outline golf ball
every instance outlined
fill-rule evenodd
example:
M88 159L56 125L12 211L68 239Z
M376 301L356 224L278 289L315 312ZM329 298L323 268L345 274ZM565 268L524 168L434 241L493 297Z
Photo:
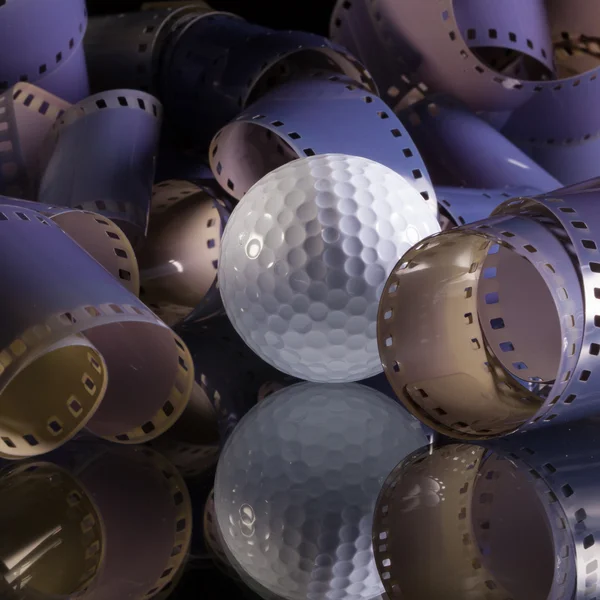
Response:
M288 163L271 172L252 187L233 211L223 236L218 274L221 294L227 314L240 335L255 353L280 370L301 379L318 382L342 382L357 381L382 372L376 337L378 303L386 280L397 261L409 248L427 236L440 231L436 216L426 202L407 180L387 167L368 159L337 154L311 156Z
M328 384L300 383L273 393L250 411L241 421L225 445L219 461L215 483L215 504L217 523L224 549L243 579L250 579L273 594L289 600L368 600L383 594L383 586L377 572L371 539L374 508L383 482L394 466L408 454L427 444L427 438L418 421L387 396L358 384Z

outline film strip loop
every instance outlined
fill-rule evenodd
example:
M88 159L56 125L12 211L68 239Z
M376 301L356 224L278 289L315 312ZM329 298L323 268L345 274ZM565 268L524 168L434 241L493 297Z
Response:
M463 38L474 53L489 66L501 71L507 63L520 61L524 72L520 73L523 79L553 79L555 74L554 56L552 40L547 24L548 19L545 0L534 0L525 5L515 0L510 0L501 7L494 4L484 4L471 0L467 0L453 5L456 20Z
M433 212L438 212L434 192L427 169L416 147L405 128L383 101L366 91L349 78L336 75L318 74L312 77L283 84L252 105L218 133L211 143L209 153L210 165L217 181L234 198L239 199L261 178L274 169L295 159L317 154L340 153L368 158L387 166L405 177L428 203Z
M382 581L391 600L405 596L431 599L439 597L440 593L452 600L470 597L488 600L563 599L570 597L575 587L575 567L578 562L572 531L568 528L563 505L540 475L514 454L490 452L480 446L451 444L434 450L416 452L396 467L385 482L377 504L373 532L373 546ZM534 564L528 559L532 555L537 556Z
M193 365L185 345L132 294L48 218L25 208L3 205L0 210L3 249L14 259L2 272L3 284L13 292L5 298L1 313L5 315L0 343L0 394L4 415L0 440L0 453L8 459L40 454L61 445L86 425L93 433L119 441L145 441L162 433L182 414L189 400L193 382ZM24 307L22 298L38 298L39 302Z
M167 324L174 325L181 321L201 321L222 313L223 309L217 282L217 275L221 238L230 210L225 202L214 195L211 189L187 181L169 180L155 185L153 191L150 226L148 237L140 255L140 260L144 302Z
M431 91L448 93L477 109L494 110L510 110L524 103L532 94L534 85L511 76L505 76L491 68L471 51L467 41L463 38L453 3L447 0L428 2L410 1L398 5L387 0L356 0L348 1L340 0L340 11L351 10L355 3L367 5L360 10L368 12L370 29L374 31L389 56L394 57L393 68L397 73L394 77L406 91L411 88L419 88L424 93ZM359 39L363 28L354 20L349 25Z
M559 414L565 419L574 418L577 411L569 411L569 390L578 369L582 341L584 296L570 255L560 241L542 223L519 215L499 216L428 238L404 255L386 284L378 315L378 341L385 372L395 392L408 409L430 426L453 437L468 439L492 437L553 422ZM433 297L440 298L439 268L446 273L442 306L436 302L435 315L431 310ZM423 302L416 306L404 295L413 293L417 284ZM420 344L421 352L415 354L411 340L437 340ZM445 331L442 338L429 335L434 331Z
M53 463L32 461L6 470L0 475L2 522L5 533L0 561L2 567L1 586L6 585L11 591L3 590L6 598L22 598L23 589L40 596L59 595L71 598L85 597L89 589L97 581L106 547L106 542L100 514L90 494L68 471ZM56 581L56 563L63 564L62 577Z
M18 83L0 96L0 190L10 195L32 199L36 197L39 174L39 156L45 137L56 120L71 104L29 83Z
M152 96L136 90L113 90L90 97L66 111L56 122L49 134L43 154L44 167L38 197L39 202L95 212L110 218L125 232L135 247L146 233L157 149L162 116L161 104ZM73 155L79 156L77 171L70 168Z
M346 76L371 93L377 93L377 89L366 69L344 49L318 35L292 31L275 31L249 23L235 16L215 13L204 16L188 25L187 29L173 39L169 59L164 61L162 72L162 97L170 120L182 133L193 134L194 144L208 143L218 130L245 108L281 83L318 69Z
M17 1L11 0L0 5L1 16L0 35L0 52L4 58L0 60L0 92L19 82L35 83L49 92L71 102L77 102L89 94L85 59L82 42L87 26L87 10L84 0L60 0L50 3L40 0Z

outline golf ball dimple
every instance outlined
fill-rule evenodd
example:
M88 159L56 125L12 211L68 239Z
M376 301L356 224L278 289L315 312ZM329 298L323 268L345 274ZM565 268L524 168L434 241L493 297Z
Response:
M225 551L242 578L250 580L275 595L288 600L372 600L384 591L378 575L371 542L371 532L375 505L383 482L395 465L410 453L427 444L426 435L415 419L390 398L377 391L358 384L326 384L302 383L276 391L251 410L242 420L225 445L219 461L215 483L215 504L217 523Z
M227 314L240 335L257 355L283 372L305 380L319 382L341 382L358 381L382 371L376 344L376 321L377 307L386 279L401 256L415 243L440 230L436 217L420 195L407 180L387 167L365 158L331 154L313 156L288 163L268 174L250 189L230 216L222 241L219 268L219 286Z

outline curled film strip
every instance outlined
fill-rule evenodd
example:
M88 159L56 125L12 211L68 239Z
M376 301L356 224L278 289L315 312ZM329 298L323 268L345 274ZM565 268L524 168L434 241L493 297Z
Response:
M535 88L548 73L546 68L531 74L524 69L509 69L508 75L501 72L503 65L487 61L495 58L505 50L509 50L517 57L526 56L543 67L553 64L549 52L549 36L543 25L545 21L545 9L543 0L535 0L525 3L513 0L503 4L501 11L490 3L480 3L469 0L458 3L447 0L422 2L418 0L399 3L388 0L370 0L368 7L374 28L389 53L395 57L399 75L404 75L415 87L420 85L428 91L449 93L476 110L504 111L513 109L523 104L536 93Z
M0 196L0 205L4 204L37 212L55 223L121 283L127 290L139 297L140 281L138 264L133 248L122 230L109 219L92 212L45 205L38 202L33 202Z
M86 600L103 600L107 598L152 598L171 587L184 566L190 545L192 526L192 506L186 485L178 471L162 455L147 447L100 447L94 448L90 458L72 460L72 470L93 500L101 516L105 534L105 553L102 570L86 596Z
M142 442L157 436L170 426L183 412L189 400L193 382L193 365L186 347L170 329L51 220L26 208L2 205L0 211L1 241L4 255L12 257L1 269L3 285L12 292L2 296L0 313L4 315L0 348L0 397L3 417L0 421L0 456L15 458L37 455L60 446L86 425L92 433L122 442Z
M412 1L399 3L389 0L339 0L331 32L354 42L349 44L369 69L381 52L373 49L383 46L392 64L381 77L387 85L391 76L405 95L409 91L449 93L476 110L505 112L498 122L503 133L561 182L570 183L596 175L594 157L600 125L600 120L595 109L600 92L596 23L598 10L595 4L581 0L566 5L558 0L534 0L526 3L515 0L498 5L470 0Z
M44 140L53 124L71 105L63 100L30 83L17 83L0 96L0 192L33 200L36 196L39 176L39 159Z
M167 117L177 129L192 136L195 144L209 143L217 131L240 112L276 86L290 79L315 70L321 70L347 76L370 93L377 93L377 89L366 69L343 48L318 35L294 31L277 31L249 23L236 16L216 13L203 16L192 23L172 41L169 58L165 60L161 75L163 100Z
M385 372L397 395L411 411L436 430L462 439L480 439L584 418L598 410L594 390L597 375L596 360L600 352L597 281L599 271L597 222L598 180L592 181L544 195L510 200L500 205L488 219L428 238L405 254L387 281L379 311L378 341ZM417 284L422 303L412 305L405 294L415 293ZM432 311L432 294L444 300ZM433 330L443 332L443 336L430 337ZM414 352L416 338L422 341ZM440 288L442 270L446 275Z
M576 597L593 597L596 587L597 549L586 549L583 541L590 533L583 523L590 508L591 490L597 488L591 475L595 470L586 455L561 446L558 453L554 440L549 448L547 436L541 447L522 436L517 453L501 450L491 451L478 445L452 444L415 453L396 467L384 483L374 512L373 543L376 560L383 583L390 600L397 598L432 600L441 596L450 600L476 599L495 600L563 600ZM584 494L576 500L570 497L575 490Z
M89 92L86 65L82 42L87 27L87 12L85 0L57 0L50 2L43 0L6 0L0 7L0 88L0 92L19 82L33 83L69 102L78 102L87 96Z
M180 322L198 322L222 313L223 309L217 282L217 274L221 237L231 208L207 187L201 187L189 181L169 180L155 185L153 189L150 224L147 238L139 256L143 294L141 299L167 324L174 325Z
M149 10L90 18L84 44L92 93L121 88L136 89L155 94L157 90L157 75L165 40L169 38L178 21L184 17L201 15L212 10L202 2L161 7L155 4Z
M310 78L292 81L277 88L261 98L220 131L211 142L209 156L211 168L219 184L236 199L240 199L259 179L276 168L295 159L318 154L339 153L368 158L384 165L404 176L426 200L432 211L438 211L434 193L427 169L415 145L403 125L386 105L376 96L366 91L349 78L338 75L317 74Z
M533 97L510 114L500 130L541 165L567 185L598 175L594 158L597 152L600 134L600 120L596 109L600 92L600 64L598 60L598 7L593 3L577 0L566 5L556 0L547 0L548 24L554 47L559 80L540 82Z
M438 219L443 231L455 227L475 222L488 217L496 207L510 198L536 195L542 191L529 187L513 187L501 189L478 189L442 186L436 186L435 191L439 208Z
M0 591L6 600L27 600L37 598L83 598L97 580L106 551L106 537L98 507L84 486L66 470L52 462L28 461L0 472L0 528L3 533L0 545Z
M38 196L40 202L95 212L108 217L120 226L135 246L146 233L162 113L161 105L156 98L138 90L113 90L92 96L68 109L55 123L46 139L42 160L44 165ZM72 169L72 156L78 156L78 169Z
M477 188L531 187L544 191L558 189L562 184L489 124L471 112L463 105L447 97L435 96L416 103L398 114L415 143L429 169L434 183L442 185L458 185Z

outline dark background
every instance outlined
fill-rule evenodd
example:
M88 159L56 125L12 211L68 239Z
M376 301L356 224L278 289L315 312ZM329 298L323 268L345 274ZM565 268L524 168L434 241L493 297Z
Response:
M265 26L280 29L294 29L308 31L327 36L329 19L336 0L208 0L208 4L216 10L229 11L238 14L247 20ZM142 0L87 0L90 16L132 11L136 10L145 2Z

